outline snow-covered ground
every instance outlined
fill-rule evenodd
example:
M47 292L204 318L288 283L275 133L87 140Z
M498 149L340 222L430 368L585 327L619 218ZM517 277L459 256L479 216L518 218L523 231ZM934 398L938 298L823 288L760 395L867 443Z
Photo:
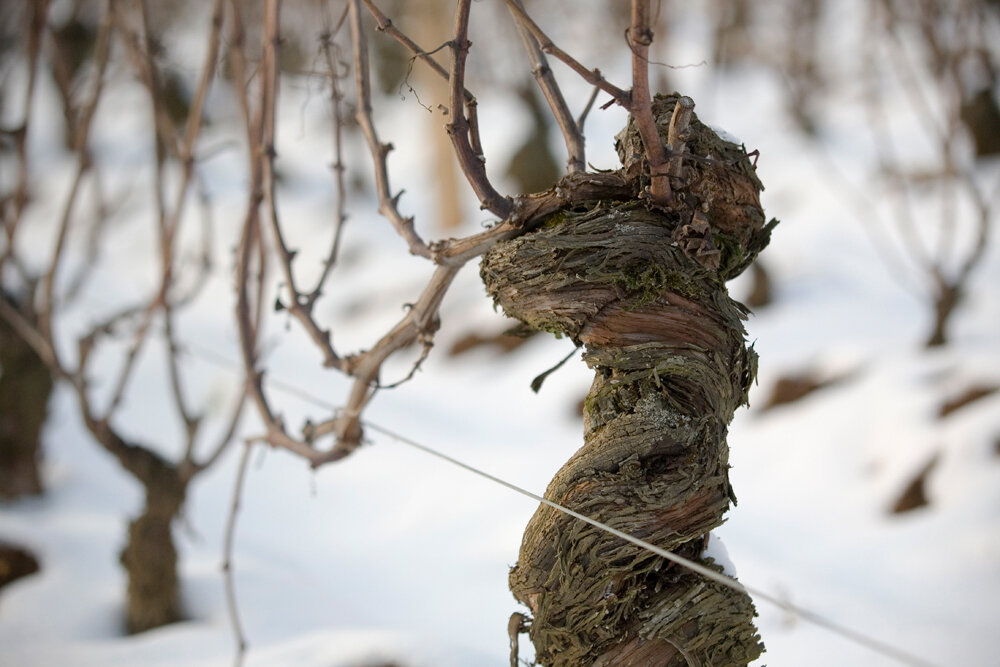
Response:
M995 666L1000 604L1000 392L938 419L939 406L976 384L1000 384L1000 244L994 242L955 320L951 345L932 352L921 349L931 312L896 283L862 226L886 222L860 219L823 175L824 158L788 128L774 78L747 71L722 80L704 67L670 73L677 88L695 98L701 119L727 129L758 150L767 213L782 220L764 257L775 283L775 302L750 318L747 332L761 356L759 384L731 427L732 481L740 502L718 532L743 582L939 665ZM376 432L367 433L371 443L345 461L314 471L284 451L253 451L235 543L235 580L251 665L360 667L390 661L403 667L507 665L507 616L517 608L505 582L535 503ZM117 561L128 519L141 507L140 489L85 435L68 392L59 390L44 434L47 495L0 506L0 537L29 546L40 557L42 572L0 590L0 665L225 665L235 652L219 564L240 445L194 484L178 534L187 621L129 638L120 633L124 575ZM453 358L445 352L468 332L495 333L509 326L486 298L474 267L466 268L445 302L436 349L412 382L376 396L367 419L537 493L582 440L576 405L588 390L591 374L578 359L551 375L537 396L528 383L570 351L569 342L536 337L509 355L484 347ZM341 350L367 346L394 321L431 271L427 263L411 258L368 199L356 194L342 256L322 308ZM331 206L330 142L320 95L303 85L285 85L279 153L287 184L281 201L284 219L297 221L293 245L311 244L321 256ZM233 326L229 239L222 231L217 242L221 266L204 300L185 321L191 345L187 365L200 395L215 405L240 382ZM757 665L792 666L892 665L897 663L760 600L758 622L768 651ZM295 324L276 317L268 341L270 375L332 407L343 401L348 382L322 364ZM426 113L411 101L379 127L398 148L391 160L395 188L406 187L402 205L430 237L428 175L418 150L406 142L406 124ZM169 447L171 426L161 416L162 378L149 354L125 412L126 429ZM79 318L141 291L147 263L119 251L98 271ZM206 172L222 229L231 231L242 211L245 167L235 149L209 161ZM97 140L123 180L147 154L121 140L126 127L143 127L128 104L117 103L115 115L99 116ZM761 410L778 377L809 369L841 380L792 404ZM623 119L612 109L590 119L589 158L597 167L614 167L611 137ZM898 516L888 512L905 486L936 456L926 487L929 505ZM272 385L273 395L290 425L324 414L315 404ZM66 188L65 158L39 139L38 162L54 165L47 187L56 196ZM512 150L511 131L488 134L486 153L500 165ZM503 125L505 102L480 94L484 128ZM863 182L865 150L846 144L838 158ZM386 379L407 373L405 361L387 366ZM473 232L486 218L476 212L464 232ZM678 53L676 62L698 62L702 55ZM748 289L742 278L732 288L738 297ZM242 434L256 433L252 418Z

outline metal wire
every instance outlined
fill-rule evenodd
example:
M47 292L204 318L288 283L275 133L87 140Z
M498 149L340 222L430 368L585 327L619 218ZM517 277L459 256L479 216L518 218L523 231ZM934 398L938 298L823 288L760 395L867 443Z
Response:
M745 585L733 578L621 531L529 491L434 449L368 421L362 421L364 427L429 455L447 462L557 510L662 557L678 565L732 589L749 594L756 599L764 600L813 624L826 629L852 642L904 664L916 667L937 667L935 664L876 638L838 623L819 614L775 596L757 588Z
M584 522L720 584L767 602L812 624L830 631L848 641L906 665L917 667L940 667L934 663L886 642L832 620L818 613L787 601L758 588L746 585L731 577L626 533L543 497L417 441L367 420L361 422L368 431L378 433L400 443L455 466ZM332 411L337 409L329 401L319 398L289 382L270 377L268 381L276 389L300 399ZM239 374L238 365L201 346L188 344L187 348L190 353L206 362Z

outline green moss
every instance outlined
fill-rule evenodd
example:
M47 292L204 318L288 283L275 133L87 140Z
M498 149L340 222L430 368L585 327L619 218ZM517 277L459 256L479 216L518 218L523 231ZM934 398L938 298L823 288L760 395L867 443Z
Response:
M737 240L722 232L718 232L713 235L713 240L721 255L718 273L724 280L731 276L734 277L742 272L752 259L748 261L743 251L743 246Z
M542 229L552 229L566 222L569 216L566 211L558 211L547 218L542 225Z
M653 302L662 295L669 292L691 300L700 299L704 294L704 288L698 283L707 278L707 272L693 272L689 275L662 265L637 264L627 267L619 273L611 275L608 281L624 288L628 291L627 303L629 310L636 310Z
M727 281L741 274L756 258L759 252L769 243L771 231L778 223L777 219L772 219L758 231L752 233L747 241L743 242L724 232L718 231L713 235L713 240L721 255L720 267L717 272L722 281Z
M637 309L654 301L663 291L667 273L662 267L655 265L648 265L634 264L623 269L619 275L618 282L630 292L629 305L630 309Z
M538 329L541 331L553 334L556 339L562 339L565 333L561 327L555 324L550 325L543 325Z

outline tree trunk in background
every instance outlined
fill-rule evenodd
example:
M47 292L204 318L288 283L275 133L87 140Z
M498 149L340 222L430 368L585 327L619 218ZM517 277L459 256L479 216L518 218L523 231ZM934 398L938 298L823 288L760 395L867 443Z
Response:
M121 554L121 561L128 575L126 618L127 630L131 635L181 620L183 616L180 602L177 552L173 541L172 524L179 512L183 501L184 486L177 487L170 478L177 476L171 471L165 471L163 483L146 487L146 503L143 513L129 524L127 544Z
M172 533L172 523L179 513L184 500L185 486L172 468L165 467L155 473L157 480L146 487L146 503L142 514L130 523L127 544L121 554L121 562L128 576L126 621L129 634L141 632L177 621L183 617L179 596L178 559Z
M38 561L34 554L20 545L9 543L0 538L0 589L16 580L38 572L40 568Z
M47 415L47 406L53 383L51 374L47 366L31 347L14 332L4 320L0 318L0 498L12 499L24 495L41 494L43 489L39 468L41 455L40 434ZM1 295L12 305L18 306L5 295Z
M649 180L641 144L632 122L618 138L623 177L631 189L621 200L579 201L552 216L534 231L494 247L483 259L481 272L488 290L507 313L534 328L563 334L586 346L585 359L596 373L585 407L585 444L556 475L546 491L546 498L691 559L701 560L709 531L721 524L733 495L728 479L727 426L756 375L756 356L744 341L745 307L729 298L724 282L742 272L769 240L770 231L759 202L761 186L742 148L723 141L695 118L689 129L688 150L704 160L689 160L673 183L674 203L658 210L638 196ZM547 506L540 506L526 528L517 564L510 573L511 592L531 610L530 635L541 665L746 665L763 651L753 624L754 608L747 594L719 585ZM657 98L653 107L664 141L676 96Z
M925 342L925 347L930 348L944 346L948 341L948 327L953 313L961 301L961 287L950 284L938 275L936 289L934 296L934 320L931 332Z

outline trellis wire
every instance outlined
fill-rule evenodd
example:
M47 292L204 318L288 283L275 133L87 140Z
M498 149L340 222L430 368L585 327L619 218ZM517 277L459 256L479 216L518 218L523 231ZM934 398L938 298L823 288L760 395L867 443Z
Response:
M380 433L401 443L447 462L557 510L653 553L715 582L766 601L807 621L834 633L852 642L905 664L917 667L935 667L934 664L894 646L831 620L817 613L791 603L757 588L745 585L733 578L621 531L601 522L554 502L443 453L371 422L366 420L362 424L368 429Z
M724 586L749 594L756 599L763 600L806 621L844 638L848 641L906 665L917 667L939 667L935 664L893 645L827 618L820 614L754 587L746 585L731 577L626 533L543 497L433 448L367 420L362 420L364 427L423 453L446 462L593 526ZM332 404L291 383L273 377L268 380L277 390L332 411L337 411ZM220 355L199 346L187 345L191 353L204 361L234 372L237 366Z

